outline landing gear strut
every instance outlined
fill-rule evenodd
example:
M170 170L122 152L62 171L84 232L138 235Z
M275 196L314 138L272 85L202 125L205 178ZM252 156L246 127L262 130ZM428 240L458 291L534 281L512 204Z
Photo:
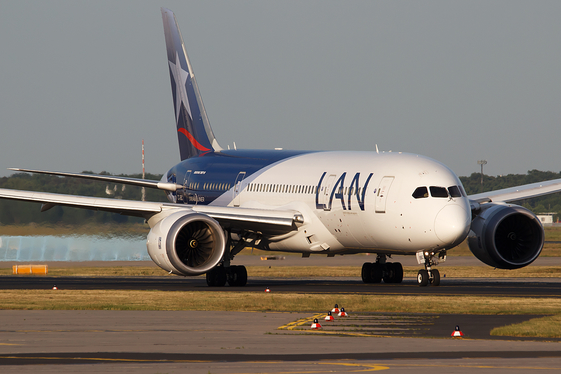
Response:
M420 264L424 263L425 269L418 272L417 277L417 282L419 286L423 287L428 285L429 283L433 286L440 286L440 274L438 269L431 268L439 263L438 258L446 259L446 252L437 253L426 251L417 253L417 259Z
M384 283L401 283L403 279L403 268L400 262L391 263L393 262L386 262L386 255L377 255L377 259L375 263L364 263L362 267L361 276L364 283L380 283L383 278Z
M237 254L250 243L257 239L253 236L243 237L238 240L236 244L232 247L231 243L232 243L231 233L229 230L227 233L227 240L225 253L221 263L206 273L206 277L207 285L211 287L223 287L227 282L230 286L237 287L242 287L246 285L248 277L246 268L242 265L231 265L230 263Z

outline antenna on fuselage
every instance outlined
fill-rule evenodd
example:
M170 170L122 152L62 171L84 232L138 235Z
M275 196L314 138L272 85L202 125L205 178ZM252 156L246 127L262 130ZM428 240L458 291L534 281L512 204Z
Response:
M379 151L377 143L375 146L376 150L376 154L377 152L379 155Z

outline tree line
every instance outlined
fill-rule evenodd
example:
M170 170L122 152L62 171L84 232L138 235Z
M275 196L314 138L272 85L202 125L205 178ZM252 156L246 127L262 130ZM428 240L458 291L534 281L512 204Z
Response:
M74 178L68 178L38 174L17 173L7 177L0 178L0 188L48 192L87 196L119 198L130 200L141 200L141 187ZM61 224L68 225L94 222L99 223L133 223L142 222L142 219L105 212L57 206L45 212L39 214L40 204L36 203L0 199L0 224L21 224L38 223ZM459 177L468 195L485 191L501 189L520 185L561 178L561 174L548 171L531 170L526 174L511 174L503 176L494 176L484 175L482 186L480 173L474 173L467 177ZM535 213L553 212L561 212L561 192L542 197L517 202ZM167 202L164 191L146 188L146 201ZM163 175L147 174L145 179L160 180ZM141 178L141 174L119 175L123 177ZM102 171L103 175L111 175ZM83 173L94 173L86 171Z
M475 194L485 191L489 191L507 188L521 185L534 183L561 178L561 172L557 173L549 171L541 171L533 169L527 172L527 174L512 174L497 176L493 176L483 175L483 185L481 182L481 173L473 173L468 177L459 177L468 195ZM561 193L557 193L537 198L523 200L516 203L529 209L535 213L561 213Z

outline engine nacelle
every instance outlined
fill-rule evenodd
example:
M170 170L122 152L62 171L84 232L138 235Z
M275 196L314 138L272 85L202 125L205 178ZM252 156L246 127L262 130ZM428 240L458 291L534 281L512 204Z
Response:
M544 242L544 229L539 219L530 211L520 206L514 205L495 205L485 210L472 221L471 228L468 238L469 249L481 261L490 266L502 269L516 269L529 265L540 255Z
M147 242L148 253L154 262L163 269L178 275L194 276L206 273L220 262L225 252L226 241L224 232L219 223L212 218L203 214L178 212L164 218L153 227L148 235Z

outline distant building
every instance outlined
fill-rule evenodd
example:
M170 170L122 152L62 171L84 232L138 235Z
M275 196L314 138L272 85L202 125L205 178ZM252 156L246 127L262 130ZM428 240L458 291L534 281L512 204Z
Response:
M558 213L539 213L541 214L537 214L538 219L541 221L542 225L552 225L554 221L553 220L553 216L557 214Z

